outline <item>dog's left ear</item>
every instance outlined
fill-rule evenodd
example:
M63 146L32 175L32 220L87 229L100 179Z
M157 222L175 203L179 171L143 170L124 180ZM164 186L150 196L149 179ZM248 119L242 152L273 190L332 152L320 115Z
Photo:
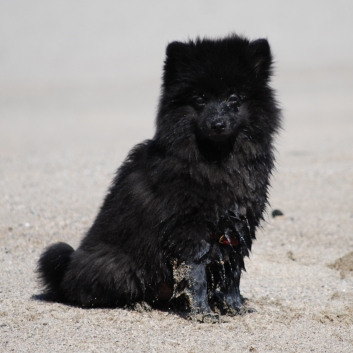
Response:
M249 52L251 57L250 59L254 70L257 75L265 75L267 78L271 74L271 70L272 58L271 50L268 41L265 39L260 39L250 42L249 47Z

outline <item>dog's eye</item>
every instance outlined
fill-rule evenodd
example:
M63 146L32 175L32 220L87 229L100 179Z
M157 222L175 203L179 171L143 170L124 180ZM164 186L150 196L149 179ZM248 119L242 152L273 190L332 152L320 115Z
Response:
M204 98L200 97L199 96L196 100L196 104L200 106L204 106L205 105L205 101Z
M228 102L230 104L235 104L239 102L239 99L237 95L233 94L229 97Z

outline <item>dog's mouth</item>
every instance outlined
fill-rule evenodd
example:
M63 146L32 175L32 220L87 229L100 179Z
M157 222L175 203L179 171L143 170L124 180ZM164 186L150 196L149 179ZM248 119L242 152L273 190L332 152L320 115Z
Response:
M203 140L217 142L224 142L228 140L229 139L231 139L235 132L235 131L231 129L228 125L219 127L212 128L210 123L206 125L202 126L196 134L200 140Z
M207 138L212 141L216 142L220 142L233 141L235 140L240 130L240 126L235 127L227 125L222 129L215 129L209 128L208 131Z
M204 122L199 125L199 137L206 140L210 141L222 143L228 141L234 141L239 132L241 125L237 119L229 119L226 117L217 116L212 119L208 119Z
M198 147L199 151L207 160L215 162L222 160L226 158L233 152L234 140L233 136L226 135L207 136L206 138L198 139Z
M223 142L227 141L230 137L229 134L224 133L222 134L211 134L209 135L209 139L215 142Z

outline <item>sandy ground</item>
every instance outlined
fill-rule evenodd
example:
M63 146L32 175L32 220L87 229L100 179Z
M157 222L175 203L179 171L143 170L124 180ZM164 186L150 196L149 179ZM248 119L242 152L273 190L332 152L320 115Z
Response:
M277 169L272 182L271 209L280 209L286 217L273 219L269 217L260 231L241 283L242 293L257 312L240 317L231 318L226 324L198 324L187 321L172 312L156 311L141 313L119 309L89 310L36 300L33 296L41 293L34 274L36 262L43 248L53 242L64 241L76 246L94 218L115 170L135 143L152 136L154 114L158 92L159 81L136 82L123 87L110 85L95 86L45 85L32 88L15 84L1 89L0 103L0 352L297 352L353 352L353 346L353 110L351 102L353 91L353 69L336 69L321 71L280 71L274 83L284 110L285 124L277 143L278 150Z

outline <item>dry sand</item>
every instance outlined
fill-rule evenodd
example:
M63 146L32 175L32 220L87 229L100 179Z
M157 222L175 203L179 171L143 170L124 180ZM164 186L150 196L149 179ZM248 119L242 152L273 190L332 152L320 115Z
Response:
M33 299L40 291L34 274L37 258L46 245L61 240L75 246L92 222L115 171L133 144L153 135L153 118L158 92L158 81L138 82L125 87L111 86L40 86L36 87L8 86L0 91L0 159L0 352L280 352L353 352L353 254L353 146L352 69L337 69L332 71L280 72L274 83L284 110L285 124L278 142L278 162L271 192L271 209L280 209L286 216L274 219L268 218L258 236L241 283L242 293L258 312L234 318L223 324L198 324L187 321L172 312L155 311L142 313L123 310L82 309Z

